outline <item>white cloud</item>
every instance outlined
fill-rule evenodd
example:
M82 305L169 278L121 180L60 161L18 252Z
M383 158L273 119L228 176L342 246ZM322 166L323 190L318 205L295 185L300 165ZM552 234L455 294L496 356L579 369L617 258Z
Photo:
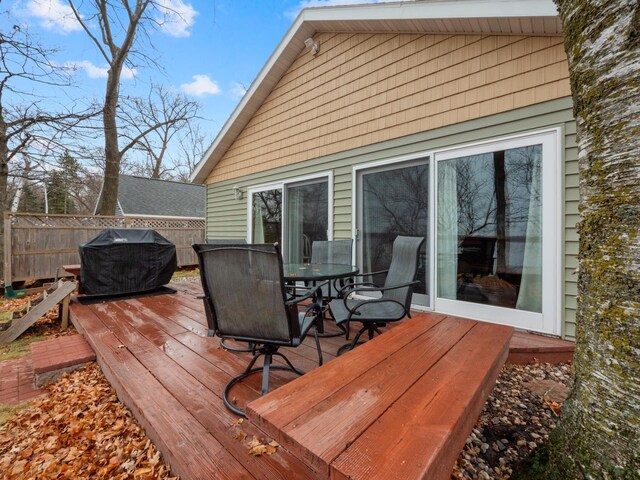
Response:
M102 78L107 78L108 72L108 67L103 67L97 66L89 61L83 60L81 61L69 61L65 63L65 66L77 70L84 70L88 77L93 79ZM128 80L133 79L136 74L136 70L125 66L121 73L121 78Z
M235 99L239 99L243 97L248 89L243 85L237 82L232 82L232 85L230 91L231 96Z
M411 0L302 0L292 9L285 12L285 16L295 19L300 12L305 8L336 6L346 5L369 4L381 3L397 1L413 1Z
M190 83L181 84L181 89L184 93L198 97L203 97L201 96L219 94L221 90L216 82L210 79L209 76L200 74L192 76L193 81Z
M60 31L63 33L82 30L80 23L76 19L70 6L60 0L28 0L27 7L28 14L41 20L41 24L45 29Z
M200 13L193 8L191 4L186 3L182 0L157 0L156 5L157 10L156 21L160 24L160 28L169 35L175 37L188 37L191 33L190 28L195 24L195 17Z

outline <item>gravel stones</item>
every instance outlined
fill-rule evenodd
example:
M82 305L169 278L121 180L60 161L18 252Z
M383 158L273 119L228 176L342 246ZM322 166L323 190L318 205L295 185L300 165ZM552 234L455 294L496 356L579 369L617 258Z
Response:
M532 450L545 441L557 422L559 409L567 393L570 380L570 366L566 364L555 365L545 364L517 365L505 364L475 427L469 436L452 472L451 479L481 479L485 480L508 479L516 466L530 454Z

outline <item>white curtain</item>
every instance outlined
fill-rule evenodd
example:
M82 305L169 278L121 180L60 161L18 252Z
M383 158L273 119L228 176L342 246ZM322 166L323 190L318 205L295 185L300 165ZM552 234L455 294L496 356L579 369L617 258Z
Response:
M304 249L303 238L303 211L304 205L302 188L289 188L287 192L288 228L288 257L290 263L299 263L303 261L303 253Z
M253 199L253 236L252 243L264 243L264 233L263 216L262 201L259 196L254 194Z
M457 292L458 231L458 219L457 176L455 160L438 162L438 171L437 205L438 209L437 230L437 271L438 297L456 300Z
M542 220L540 156L536 155L533 166L532 179L525 243L521 283L516 305L517 309L541 313L542 309Z

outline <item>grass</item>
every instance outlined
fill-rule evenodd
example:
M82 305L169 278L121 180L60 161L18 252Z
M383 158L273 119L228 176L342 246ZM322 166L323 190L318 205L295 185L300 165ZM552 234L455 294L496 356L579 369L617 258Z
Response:
M4 405L0 404L0 426L4 425L10 417L18 411L26 408L29 404L29 402L25 402L17 405Z
M21 338L7 344L0 345L0 361L8 360L22 357L31 353L30 346L32 342L44 340L44 336L37 335L26 338Z

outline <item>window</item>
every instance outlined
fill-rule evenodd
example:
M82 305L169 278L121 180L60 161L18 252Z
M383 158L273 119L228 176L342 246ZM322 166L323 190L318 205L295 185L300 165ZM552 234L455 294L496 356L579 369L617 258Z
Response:
M285 262L296 263L309 261L313 241L330 239L332 228L329 222L331 203L329 197L331 185L331 175L326 173L314 178L300 178L287 181L280 184L249 188L249 217L251 221L249 225L249 238L252 243L273 243L277 242L281 244Z

